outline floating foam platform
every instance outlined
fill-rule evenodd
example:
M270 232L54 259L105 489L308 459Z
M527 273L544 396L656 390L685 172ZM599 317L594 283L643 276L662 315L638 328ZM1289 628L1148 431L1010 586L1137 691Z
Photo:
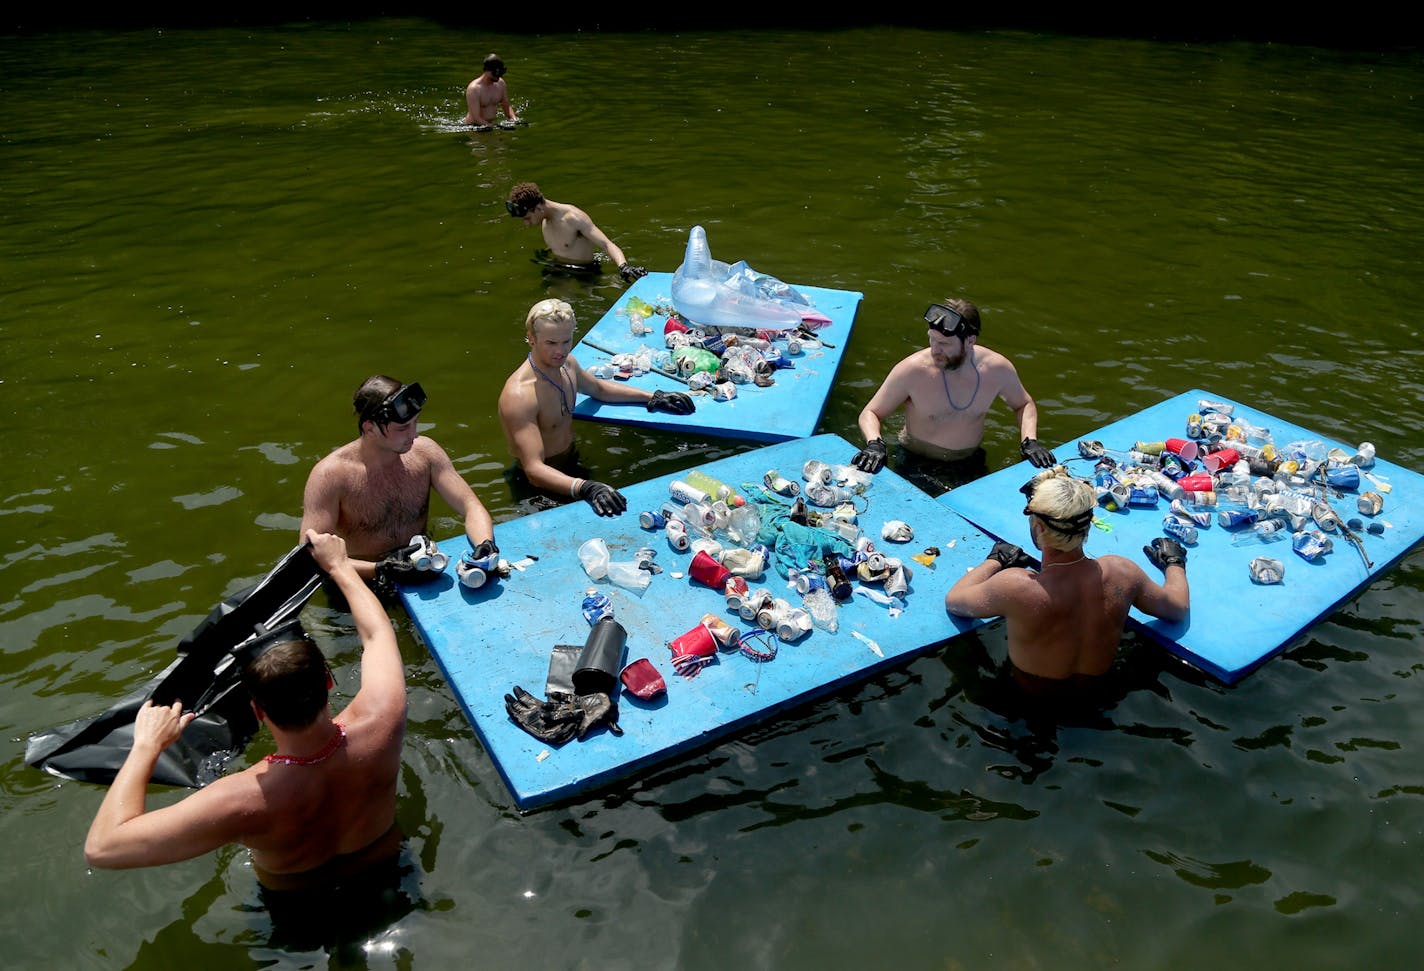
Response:
M1392 485L1377 520L1388 525L1381 536L1358 531L1373 566L1368 569L1354 545L1338 533L1332 536L1333 551L1312 564L1293 552L1289 539L1265 544L1232 546L1233 533L1216 524L1199 530L1198 545L1188 548L1187 570L1192 606L1187 621L1173 625L1133 610L1130 620L1176 655L1225 682L1234 683L1286 647L1298 635L1388 569L1424 536L1424 476L1380 459L1369 472ZM1316 433L1214 393L1194 389L1084 435L1082 439L1101 441L1110 455L1121 461L1134 442L1185 436L1186 420L1203 398L1234 405L1233 416L1268 429L1278 448L1296 441L1318 441L1353 454L1358 445L1331 441ZM937 500L990 534L1034 553L1018 488L1038 470L1024 462L948 492ZM1098 527L1091 531L1085 547L1089 555L1119 554L1137 561L1154 580L1162 577L1141 550L1159 535L1169 504L1163 499L1157 507L1110 512L1098 506ZM1251 582L1247 564L1258 555L1280 560L1285 567L1283 584L1262 586ZM1078 475L1091 476L1093 462L1078 458L1077 439L1055 449L1056 456ZM1359 516L1356 490L1330 501L1343 523ZM1379 490L1362 475L1360 491Z
M892 620L887 609L859 595L840 608L837 634L817 629L794 643L781 644L776 659L759 664L735 651L720 651L716 660L691 679L675 675L666 644L712 613L743 631L751 626L726 606L724 596L685 577L692 555L673 551L662 534L640 529L638 512L657 509L668 497L672 474L621 489L630 507L620 518L600 519L582 501L499 524L495 535L506 560L539 559L506 579L472 591L457 584L453 562L469 547L462 535L440 543L453 564L437 582L401 591L404 604L521 810L560 801L632 774L770 718L785 709L870 678L984 622L947 617L942 601L954 579L985 557L993 541L887 468L875 477L860 524L888 554L901 557L913 570L905 611ZM668 684L667 694L648 703L623 692L620 705L621 738L600 727L583 740L550 747L522 731L506 714L503 696L518 684L542 699L552 648L558 644L584 645L590 631L580 607L590 586L608 594L628 635L624 664L646 656ZM728 484L761 483L764 472L774 468L798 483L806 459L845 464L857 448L833 434L769 446L700 466L704 472ZM583 571L576 551L595 536L606 540L612 561L631 560L639 547L653 547L662 570L641 597L605 581L594 584ZM911 544L879 542L882 523L896 518L912 525L916 536ZM798 605L800 598L769 568L759 586ZM933 569L908 560L932 544L942 551ZM857 633L875 642L879 655Z
M574 410L575 417L616 424L770 442L810 437L814 432L849 340L862 293L799 285L794 287L814 303L814 309L832 320L816 333L832 344L792 357L796 367L775 371L775 384L763 389L753 384L737 385L738 396L730 401L715 401L709 396L696 395L696 414L684 416L648 412L644 407L605 403L583 396ZM576 345L573 354L586 370L608 361L610 355L592 347L593 343L616 354L631 353L646 345L658 353L666 350L663 341L664 316L646 320L653 332L638 338L631 335L626 312L627 303L635 296L652 305L670 303L672 273L650 273L633 284ZM631 384L651 390L686 390L686 385L671 377L653 372L631 379Z

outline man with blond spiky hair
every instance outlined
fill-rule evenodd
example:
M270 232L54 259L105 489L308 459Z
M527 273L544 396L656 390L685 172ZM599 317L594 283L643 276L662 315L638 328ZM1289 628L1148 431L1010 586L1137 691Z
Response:
M1152 616L1175 622L1187 617L1190 592L1185 571L1186 552L1175 540L1161 536L1143 551L1164 575L1165 584L1155 583L1135 562L1115 554L1089 559L1084 548L1097 500L1089 482L1071 476L1060 466L1041 472L1021 488L1028 500L1024 510L1034 544L1042 551L1042 567L1037 570L1019 547L997 541L988 558L960 578L945 596L946 610L957 616L983 618L1003 615L1007 623L1009 663L1014 679L1028 694L1057 697L1089 684L1113 665L1129 609L1134 607Z

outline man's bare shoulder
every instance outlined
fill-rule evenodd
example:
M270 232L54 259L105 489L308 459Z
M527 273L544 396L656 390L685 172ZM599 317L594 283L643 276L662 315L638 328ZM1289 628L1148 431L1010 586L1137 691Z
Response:
M353 440L333 450L321 459L313 467L308 479L340 479L359 471L362 466L360 455L359 440Z
M1011 372L1015 371L1014 364L1003 354L983 345L976 344L974 348L975 361L983 374L995 371Z
M922 348L905 357L892 367L888 378L908 379L922 377L936 370L932 355L928 348Z
M500 411L535 404L536 400L533 392L534 386L534 377L526 361L516 368L505 381L498 399Z
M1105 578L1111 578L1123 581L1138 581L1146 577L1146 573L1137 563L1130 559L1116 554L1105 554L1095 558Z
M448 453L433 439L425 435L419 435L413 442L410 454L428 465L438 462L449 462Z

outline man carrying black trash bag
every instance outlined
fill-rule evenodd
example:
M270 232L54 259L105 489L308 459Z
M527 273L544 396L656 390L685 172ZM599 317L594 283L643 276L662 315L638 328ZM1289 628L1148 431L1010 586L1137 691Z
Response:
M135 719L132 749L99 808L84 844L88 864L109 870L157 865L189 859L236 841L248 847L263 891L284 891L337 884L397 856L401 837L395 821L396 788L407 712L404 672L393 629L382 605L358 575L339 536L306 531L316 561L347 598L363 649L359 692L338 716L329 712L330 671L321 652L294 620L241 646L243 682L258 720L267 724L277 742L277 752L245 770L219 779L174 803L147 810L146 791L155 763L195 717L178 702L166 707L146 702Z
M1042 552L1042 569L1032 571L1032 561L1019 547L998 541L986 560L959 578L945 597L947 612L961 617L1004 617L1007 624L1010 674L1025 694L1058 699L1088 686L1112 667L1130 607L1173 623L1185 619L1189 608L1189 591L1185 568L1186 552L1174 539L1159 537L1143 552L1164 575L1164 584L1155 583L1134 561L1113 554L1089 559L1083 547L1093 520L1096 496L1089 482L1070 476L1061 466L1041 472L1023 486L1032 541Z

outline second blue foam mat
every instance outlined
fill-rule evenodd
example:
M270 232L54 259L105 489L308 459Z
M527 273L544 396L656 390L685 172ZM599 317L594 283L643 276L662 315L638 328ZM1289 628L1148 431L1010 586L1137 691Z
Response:
M1227 683L1235 682L1281 650L1305 630L1389 568L1424 537L1424 478L1381 457L1368 472L1389 488L1378 520L1385 528L1380 536L1357 530L1373 566L1367 567L1356 548L1337 532L1333 537L1333 551L1312 563L1293 552L1289 539L1267 544L1232 545L1235 534L1215 524L1198 531L1198 544L1188 548L1187 574L1192 595L1188 620L1174 625L1134 611L1131 619L1175 654ZM1276 446L1312 441L1317 449L1336 447L1353 454L1360 443L1338 443L1279 417L1210 392L1192 390L1083 435L1081 439L1101 441L1110 454L1122 459L1135 442L1185 437L1186 421L1203 399L1231 404L1234 416L1268 429ZM948 492L937 500L993 535L1033 552L1019 487L1037 471L1025 462ZM1145 558L1141 548L1162 533L1162 521L1169 508L1164 500L1156 507L1109 512L1100 506L1085 548L1089 555L1118 554L1134 559L1156 580L1162 576ZM1259 585L1251 581L1247 564L1258 555L1280 560L1285 568L1283 584ZM1360 487L1329 499L1342 521L1361 517L1356 505L1359 493L1379 486L1362 476ZM1093 463L1079 458L1076 439L1054 451L1078 476L1091 477Z
M775 371L773 386L762 388L752 384L737 385L738 397L728 401L714 401L710 395L696 395L696 412L689 416L652 413L640 406L608 404L583 396L574 410L576 417L610 423L770 442L809 437L814 432L848 343L862 295L858 292L799 285L795 287L814 303L815 309L832 321L816 333L828 345L791 357L795 367ZM665 316L647 319L651 333L637 338L630 333L626 306L635 297L653 305L669 302L672 273L650 273L631 286L607 313L582 336L572 353L585 370L609 361L610 355L592 345L617 354L632 353L643 347L664 352L663 331ZM649 390L686 390L685 383L652 371L630 381Z
M886 607L858 595L840 609L836 634L817 628L797 642L781 644L775 660L759 663L735 651L718 651L717 659L692 679L675 674L667 644L711 613L742 630L751 626L727 607L724 595L673 573L686 574L692 555L673 551L662 533L640 529L638 513L663 504L677 475L662 476L624 489L630 509L615 519L600 519L582 502L498 524L495 536L506 559L539 558L508 578L473 591L456 583L453 566L433 584L405 589L401 596L421 635L447 677L471 723L521 810L562 800L629 775L774 716L777 712L871 677L983 622L949 618L942 603L955 578L985 557L993 542L970 524L887 469L874 478L860 523L886 552L906 560L913 572L903 613L892 619ZM599 728L584 740L549 746L521 730L505 713L504 695L517 685L542 698L552 648L558 644L582 645L590 633L580 607L589 588L608 594L628 638L624 663L647 657L667 683L667 694L650 703L621 694L621 738ZM728 484L759 483L773 467L798 483L806 459L843 464L856 448L837 436L822 435L766 447L704 465L702 470ZM604 538L613 562L630 560L640 547L653 547L662 570L641 596L585 575L576 551L594 537ZM886 520L906 521L916 531L913 542L897 545L878 541ZM772 569L752 584L799 605L800 599ZM932 568L908 560L930 545L942 551ZM454 561L468 548L463 536L439 544Z

